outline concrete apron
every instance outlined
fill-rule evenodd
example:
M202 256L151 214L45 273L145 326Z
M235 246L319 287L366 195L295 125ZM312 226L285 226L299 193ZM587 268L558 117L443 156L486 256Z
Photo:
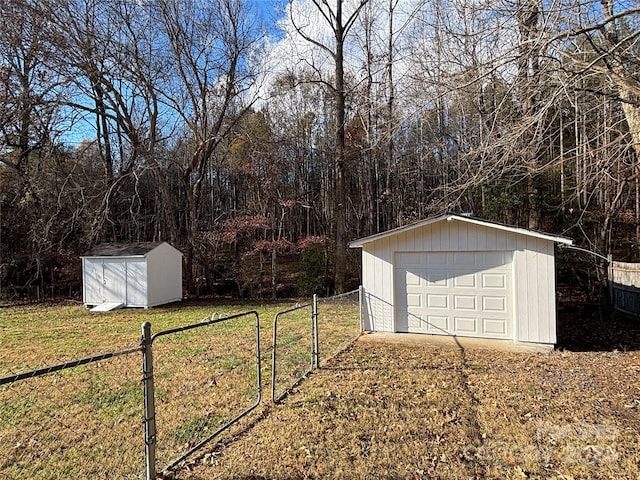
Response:
M358 339L359 342L366 343L380 343L406 345L427 345L441 348L456 349L485 349L514 352L547 353L553 351L553 345L548 345L493 339L484 339L468 337L407 333L375 332L364 332Z

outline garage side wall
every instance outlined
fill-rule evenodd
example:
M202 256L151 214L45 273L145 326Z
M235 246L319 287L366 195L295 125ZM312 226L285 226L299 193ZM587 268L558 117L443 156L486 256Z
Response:
M518 341L548 344L556 344L556 298L554 246L553 242L531 237L520 236L518 249L514 254L516 290L516 328Z
M374 331L391 332L395 331L394 325L393 290L393 271L391 243L388 238L375 243L375 247L371 252L368 245L363 248L362 255L363 287L364 291L363 314L364 329L368 331Z
M495 228L467 223L453 220L435 223L391 236L363 245L362 250L362 280L364 291L364 306L363 313L365 330L396 332L394 308L394 258L396 252L490 251L512 251L514 271L514 332L518 341L553 344L556 340L555 325L555 290L554 245L552 241L527 236Z

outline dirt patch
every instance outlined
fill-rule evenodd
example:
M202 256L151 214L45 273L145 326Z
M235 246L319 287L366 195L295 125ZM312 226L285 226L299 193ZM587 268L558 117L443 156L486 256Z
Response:
M640 318L632 317L603 308L599 303L577 302L561 302L558 306L557 334L558 338L557 348L562 350L581 351L633 351L640 350Z

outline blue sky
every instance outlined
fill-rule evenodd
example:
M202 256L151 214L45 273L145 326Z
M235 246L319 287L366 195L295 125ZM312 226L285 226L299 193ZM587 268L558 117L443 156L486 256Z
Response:
M274 25L279 17L284 11L284 9L288 2L288 0L248 0L249 4L259 10L262 14L266 24Z

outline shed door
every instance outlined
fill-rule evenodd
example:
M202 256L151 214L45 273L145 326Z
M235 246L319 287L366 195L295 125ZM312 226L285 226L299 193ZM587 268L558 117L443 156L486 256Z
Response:
M104 260L103 267L103 302L119 302L126 303L126 263L122 260Z
M103 263L101 259L88 259L84 259L84 303L90 305L95 305L103 303Z
M402 332L424 333L491 338L513 338L513 298L512 275L512 252L396 252L395 266L396 330Z

